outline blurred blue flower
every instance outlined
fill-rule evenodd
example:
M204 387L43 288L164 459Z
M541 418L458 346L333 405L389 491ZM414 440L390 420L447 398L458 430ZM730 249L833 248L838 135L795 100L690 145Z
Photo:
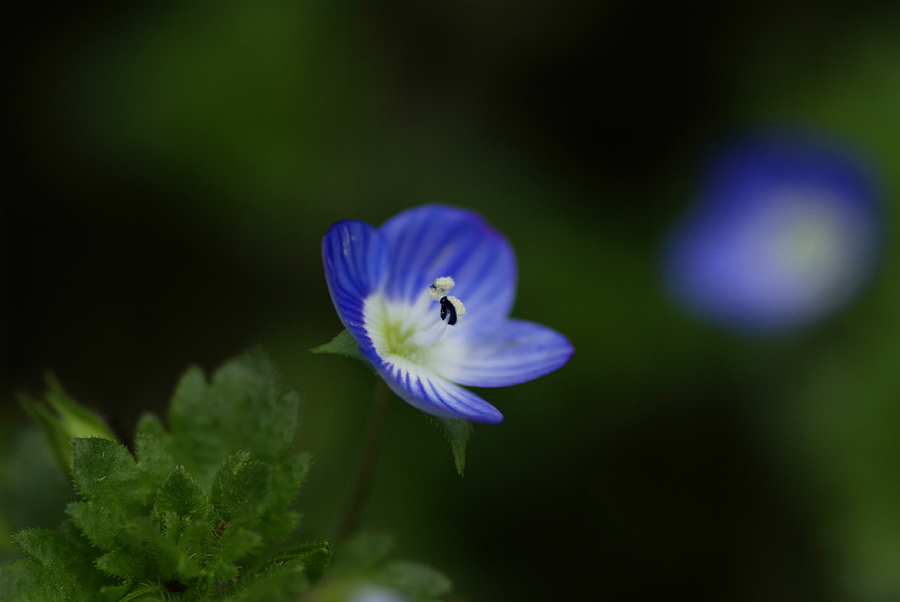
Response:
M742 331L774 333L801 327L824 317L846 303L864 285L880 254L884 236L883 209L878 189L864 164L843 149L810 136L780 134L754 137L736 144L714 157L700 201L674 229L664 248L664 270L669 288L679 302L689 310L713 322Z
M334 224L323 239L323 259L329 291L340 319L359 345L359 350L397 395L426 414L495 424L503 420L501 413L481 398L459 386L500 387L524 382L552 372L566 363L574 351L566 337L544 326L508 317L515 296L516 268L514 253L508 241L474 212L435 205L415 208L395 216L378 229L362 221L346 220Z

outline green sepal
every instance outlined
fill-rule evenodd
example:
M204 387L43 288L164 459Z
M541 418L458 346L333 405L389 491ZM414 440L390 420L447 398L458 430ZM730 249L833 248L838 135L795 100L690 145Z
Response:
M370 361L364 356L360 350L359 344L350 332L346 329L342 331L329 342L311 349L310 351L315 354L334 354L341 355L355 359L363 363L370 368L372 367Z
M471 423L465 420L459 419L433 417L444 432L445 437L450 445L456 468L460 476L463 476L466 460L466 448L473 431L473 427Z

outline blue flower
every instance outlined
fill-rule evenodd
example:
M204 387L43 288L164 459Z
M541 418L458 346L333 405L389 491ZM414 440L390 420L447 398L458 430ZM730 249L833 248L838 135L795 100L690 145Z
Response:
M323 239L322 251L327 284L338 315L359 346L360 351L397 395L413 406L432 415L488 423L501 423L503 415L481 398L460 386L497 387L522 383L550 373L566 363L574 351L567 338L545 326L508 317L515 296L516 268L514 253L508 241L475 212L435 205L410 209L389 220L379 229L361 221L345 220L334 224Z
M838 309L859 291L876 264L883 242L883 212L879 192L866 167L840 148L809 136L783 134L749 138L719 154L711 164L703 195L688 216L674 230L664 250L664 266L670 290L683 307L716 323L742 331L773 333L797 328L818 320Z

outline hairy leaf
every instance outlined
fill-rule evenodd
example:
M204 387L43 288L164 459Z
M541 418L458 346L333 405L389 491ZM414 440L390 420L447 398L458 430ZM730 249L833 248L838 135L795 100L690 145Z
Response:
M300 401L296 391L281 395L274 368L263 352L255 350L227 363L214 374L209 385L201 370L196 368L190 369L182 378L173 397L169 415L172 437L172 450L175 461L183 464L191 475L204 487L210 487L213 476L225 458L242 450L251 451L255 461L277 462L284 458L294 442L299 422Z
M132 544L134 540L129 535L127 524L131 519L148 515L156 484L150 481L148 475L141 473L130 453L118 443L101 438L92 438L76 439L74 445L74 465L73 476L76 487L86 501L73 503L68 506L68 513L89 539L102 549L109 550Z

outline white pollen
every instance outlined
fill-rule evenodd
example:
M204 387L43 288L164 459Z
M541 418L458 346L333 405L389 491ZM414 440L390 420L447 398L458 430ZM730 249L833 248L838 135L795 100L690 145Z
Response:
M436 278L428 290L432 300L438 300L445 296L455 285L455 282L452 277L447 276Z
M466 309L462 301L458 298L454 296L447 296L447 300L452 304L456 311L456 324L460 324L459 323L466 312Z

